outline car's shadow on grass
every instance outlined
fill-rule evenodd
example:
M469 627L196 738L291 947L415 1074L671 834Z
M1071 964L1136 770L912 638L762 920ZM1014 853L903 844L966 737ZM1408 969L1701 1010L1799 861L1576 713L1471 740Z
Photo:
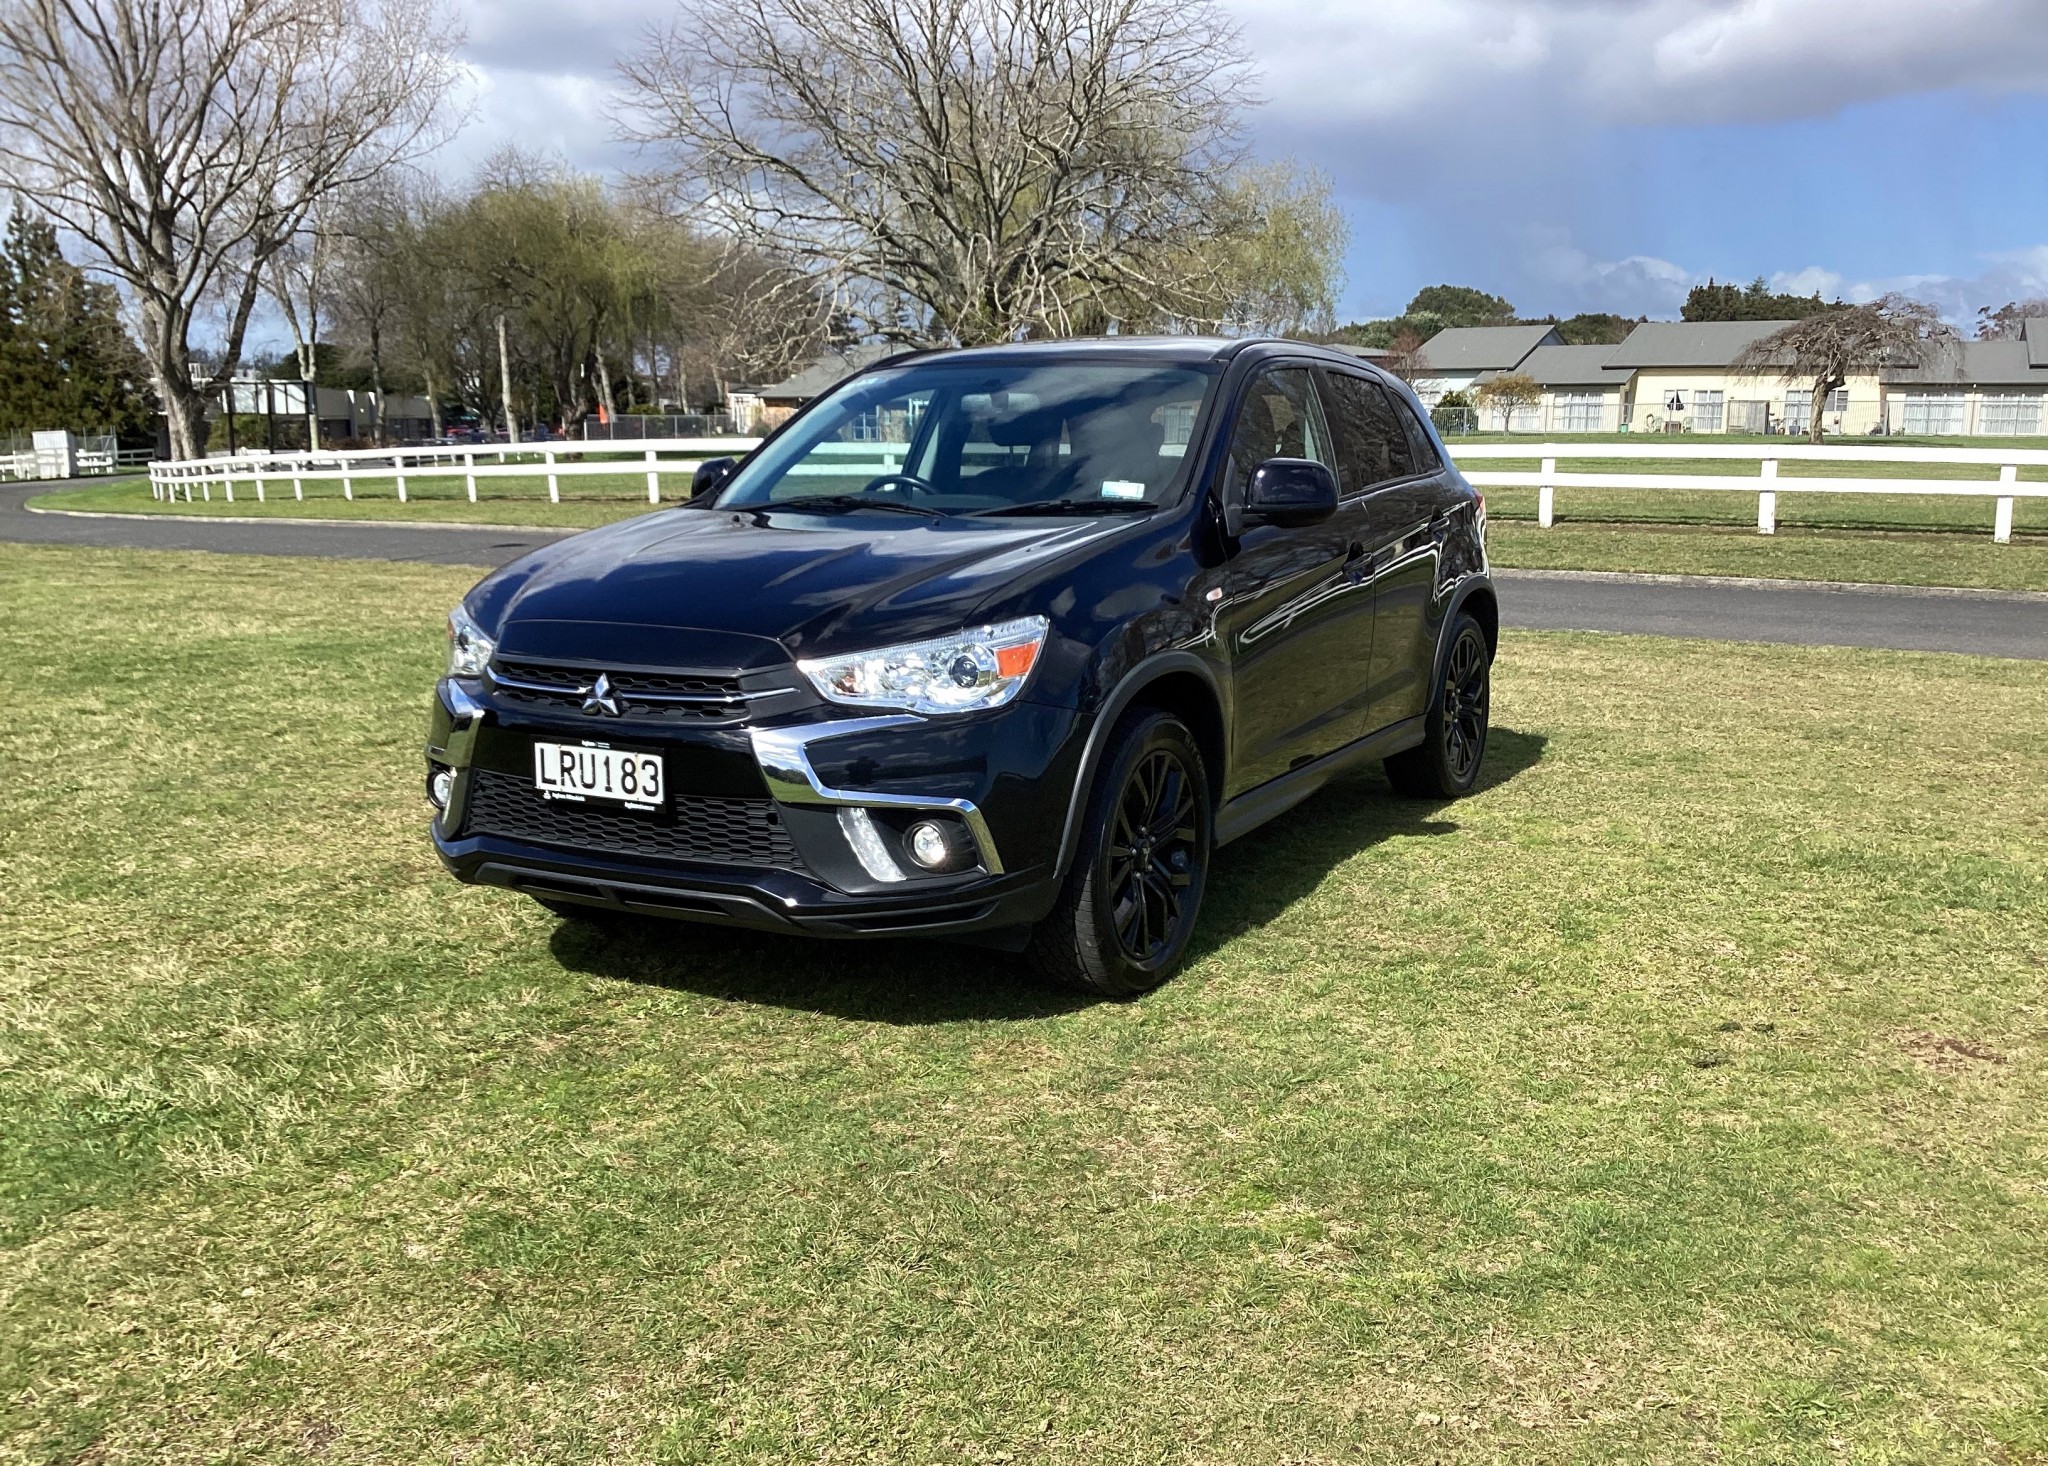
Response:
M720 927L650 920L562 921L551 938L551 951L567 970L731 1001L776 1006L863 1021L902 1024L1032 1020L1086 1007L1099 1000L1046 984L1035 975L1029 957L942 942L809 940ZM1268 923L1316 887L1344 860L1391 837L1456 833L1450 802L1397 799L1376 769L1326 785L1301 806L1217 853L1189 960L1213 952L1239 933ZM1481 790L1512 780L1542 758L1545 736L1496 727L1490 734Z

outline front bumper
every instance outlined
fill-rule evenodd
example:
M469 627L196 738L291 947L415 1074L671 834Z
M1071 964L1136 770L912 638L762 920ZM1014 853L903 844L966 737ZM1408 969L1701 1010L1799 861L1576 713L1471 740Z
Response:
M741 725L704 728L655 727L531 710L493 696L489 683L445 679L437 690L427 751L429 778L446 769L447 798L432 827L443 864L461 880L517 889L542 899L762 929L829 936L962 935L1019 929L1043 917L1057 895L1057 851L1085 731L1074 711L1021 701L990 713L935 720L893 712L843 718L846 709L819 704ZM694 800L721 811L721 818L766 822L774 837L729 860L668 846L665 854L577 839L581 815L564 818L559 839L544 819L510 828L478 815L489 801L530 780L535 739L613 743L663 754L677 816ZM923 872L904 856L903 830L925 817L956 831L966 867L942 875Z

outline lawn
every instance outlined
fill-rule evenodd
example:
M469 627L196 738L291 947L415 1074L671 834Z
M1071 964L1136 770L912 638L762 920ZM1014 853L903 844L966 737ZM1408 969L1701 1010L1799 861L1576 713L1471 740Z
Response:
M418 737L459 569L0 547L6 891L0 937L0 1461L512 1461L1325 1462L1429 1460L2043 1462L2048 1437L2048 663L1519 632L1504 646L1485 789L1450 807L1398 803L1366 776L1222 853L1189 971L1144 1001L1089 1005L1041 988L1015 960L935 945L827 946L677 927L606 933L443 878L424 840Z

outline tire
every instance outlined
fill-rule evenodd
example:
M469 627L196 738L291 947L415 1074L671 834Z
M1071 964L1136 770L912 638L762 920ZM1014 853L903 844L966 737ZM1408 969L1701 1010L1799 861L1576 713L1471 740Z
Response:
M1479 777L1489 726L1491 653L1483 630L1474 617L1461 612L1453 624L1442 680L1435 689L1427 717L1423 743L1383 761L1387 776L1396 793L1414 798L1451 799L1470 793Z
M1113 733L1089 799L1082 836L1056 906L1035 930L1029 952L1041 971L1053 981L1103 997L1129 998L1159 987L1179 969L1197 918L1213 844L1211 794L1199 746L1186 726L1167 712L1141 708L1126 714Z

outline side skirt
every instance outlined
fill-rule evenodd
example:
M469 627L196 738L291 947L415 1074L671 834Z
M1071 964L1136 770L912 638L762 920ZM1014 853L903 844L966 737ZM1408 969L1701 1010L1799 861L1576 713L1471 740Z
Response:
M1279 776L1226 802L1215 819L1215 845L1220 846L1243 836L1306 799L1330 779L1363 762L1382 759L1420 744L1425 736L1426 715L1418 715L1403 720L1335 750L1306 765Z

